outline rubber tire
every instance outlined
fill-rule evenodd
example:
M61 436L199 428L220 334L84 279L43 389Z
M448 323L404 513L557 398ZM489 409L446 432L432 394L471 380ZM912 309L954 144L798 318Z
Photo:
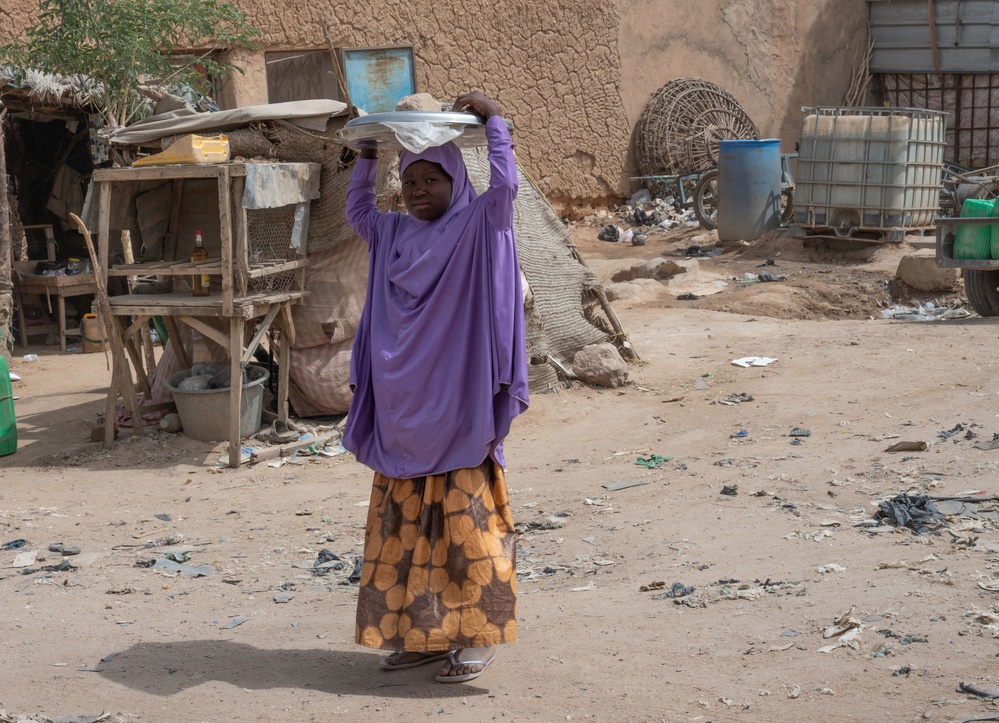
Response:
M999 316L999 270L963 269L963 276L966 296L971 305L980 316L984 317Z
M717 220L712 218L712 214L707 210L705 201L709 199L716 218L717 210L717 169L711 169L702 174L694 190L693 199L693 210L702 228L709 230L717 230Z

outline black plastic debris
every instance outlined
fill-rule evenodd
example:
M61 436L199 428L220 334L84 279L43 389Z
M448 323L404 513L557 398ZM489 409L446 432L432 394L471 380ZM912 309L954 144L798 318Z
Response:
M690 257L704 257L709 255L701 246L694 245L689 247L685 251L685 256Z
M313 567L313 575L318 576L324 576L335 570L337 571L342 570L346 567L346 563L338 556L324 547L318 554Z
M761 268L765 267L776 266L776 262L772 259L767 259L764 263L757 265L757 268Z
M155 518L160 520L163 521L171 521L171 518L172 519L170 515L166 513L160 513L154 515Z
M614 224L609 224L602 229L598 234L597 238L604 241L615 242L619 241L620 237L620 230Z
M665 597L672 598L678 598L693 594L696 589L692 586L687 586L680 582L675 582L671 585L671 589L665 593Z
M364 560L363 556L358 556L355 561L354 568L349 577L348 578L348 582L355 583L360 581L361 577L363 564Z
M769 272L762 272L758 275L758 279L761 283L772 282L782 282L787 280L787 277L784 275L776 275Z
M636 208L633 215L635 223L642 226L651 225L653 222L651 214L640 208Z
M724 484L720 493L720 494L728 496L738 496L738 485L734 483L731 484Z
M19 538L14 540L9 541L0 546L0 550L7 551L19 549L30 543L27 540Z
M958 686L957 691L961 693L973 695L988 699L999 699L999 690L992 690L979 688L971 684L961 682Z
M687 301L696 300L700 298L698 295L689 292L678 296L677 300Z
M883 520L894 526L910 528L918 534L923 535L932 530L940 528L944 523L944 518L928 496L901 494L891 500L879 502L879 511L875 514L876 518Z
M141 568L151 568L155 564L156 560L155 558L146 558L144 559L140 558L135 561L134 566Z
M71 564L67 559L63 559L60 563L52 565L47 565L40 568L27 568L21 571L22 575L34 574L42 571L47 572L69 572L78 570L79 568Z
M957 423L952 429L944 431L940 431L937 433L940 438L944 439L948 439L956 435L965 429L964 425L961 423Z

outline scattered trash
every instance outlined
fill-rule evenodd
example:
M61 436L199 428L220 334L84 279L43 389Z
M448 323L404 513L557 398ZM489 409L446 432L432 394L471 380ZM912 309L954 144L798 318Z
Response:
M741 439L749 437L749 433L747 429L742 429L738 432L731 435L730 434L730 438L735 439Z
M634 487L648 484L648 482L639 480L627 480L623 481L613 482L602 484L601 487L610 491L618 491Z
M636 233L631 240L631 244L634 246L643 246L647 244L648 238L647 234L641 233Z
M53 543L48 546L49 551L63 554L65 556L72 556L79 555L81 551L80 547L75 545L67 546L60 542L58 543Z
M598 234L597 238L603 241L614 242L618 242L620 239L621 232L619 228L612 224L608 224Z
M923 536L928 530L940 528L944 523L944 518L929 497L924 495L915 495L901 494L888 501L882 501L878 503L879 509L875 517L897 527L908 527L918 534Z
M958 307L937 306L932 302L928 302L913 307L902 305L895 305L890 308L880 311L879 318L886 319L920 321L933 321L966 318L972 314L964 308Z
M784 275L777 275L767 272L761 272L758 276L759 281L764 283L771 282L782 282L787 280L787 277Z
M839 573L846 572L846 568L840 565L833 563L831 563L818 568L817 572L821 574L835 573Z
M759 264L755 267L760 268L776 266L776 262L772 259L768 259L763 263Z
M722 247L718 246L708 249L696 245L688 247L683 254L688 257L712 257L720 255L726 250Z
M730 484L724 484L720 494L728 496L737 496L738 492L738 485L734 483Z
M246 617L235 617L235 618L221 628L227 630L232 629L241 625L250 619Z
M172 520L171 516L166 513L159 513L154 515L155 518L164 521L168 522Z
M779 360L774 358L751 356L741 358L732 360L731 364L745 368L753 366L759 366L764 367Z
M672 456L666 457L654 454L647 458L638 457L636 463L638 466L642 466L650 469L654 469L659 467L663 464L672 460Z
M71 564L65 557L60 563L52 565L47 565L40 568L26 568L21 571L21 575L28 575L43 571L48 572L66 572L75 571L79 569L78 567Z
M719 400L719 403L727 405L736 405L742 403L750 402L754 401L754 397L744 392L740 393L733 393L723 400Z
M515 523L515 530L520 533L527 532L549 531L563 528L567 524L564 520L558 517L550 515L545 515L540 518L526 522L521 522Z
M701 297L693 293L688 292L681 295L677 296L677 300L688 301L697 300Z
M194 578L212 576L218 574L216 570L207 565L193 566L185 564L180 564L168 559L162 557L155 559L150 567L155 570L172 573L180 573L188 577Z
M973 445L975 448L986 451L990 451L999 448L999 433L994 433L992 440L986 441L980 441Z
M891 453L902 452L918 452L927 451L929 445L925 442L919 441L903 441L890 446L889 448L885 449L885 452Z
M19 538L7 542L0 546L0 550L7 551L21 548L28 544L29 544L28 540Z
M348 578L348 582L353 583L359 582L361 578L363 562L364 560L363 556L358 556L355 560L354 568L349 577Z
M810 430L801 428L793 428L789 433L789 437L809 437L811 434Z
M666 585L666 581L656 581L639 587L640 592L646 592L665 589Z
M965 425L959 422L956 426L949 430L944 431L940 431L937 433L939 437L945 440L950 438L965 430Z
M318 576L324 576L335 570L338 571L346 568L346 563L338 556L327 549L323 548L318 554L312 569L313 575Z
M31 353L32 354L27 354L22 357L25 362L37 362L39 359L38 355Z
M190 559L191 550L179 550L177 551L168 551L163 554L163 558L176 563L187 563Z
M691 595L695 592L695 588L692 586L687 586L680 582L674 582L671 586L669 590L664 593L660 596L656 596L657 599L673 599L685 597Z
M18 553L15 557L11 567L18 568L23 568L31 566L35 561L37 557L37 551L32 550Z
M960 682L957 688L957 692L963 693L989 699L999 699L999 690L990 690L979 688L971 684Z

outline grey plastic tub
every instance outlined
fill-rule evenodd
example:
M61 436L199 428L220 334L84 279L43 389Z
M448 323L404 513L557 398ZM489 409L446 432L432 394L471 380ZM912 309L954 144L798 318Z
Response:
M186 435L200 441L216 441L229 439L229 388L187 391L176 388L182 381L191 375L191 370L187 369L170 375L165 386L172 394ZM240 438L245 437L259 430L262 418L264 385L270 373L262 367L251 365L246 367L247 382L242 387L240 410Z

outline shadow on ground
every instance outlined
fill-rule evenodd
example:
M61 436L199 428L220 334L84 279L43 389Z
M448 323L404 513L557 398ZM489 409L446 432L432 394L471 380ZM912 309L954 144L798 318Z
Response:
M139 642L99 666L101 676L113 682L153 695L171 696L213 680L252 690L298 688L340 695L377 695L383 697L426 699L487 694L489 690L468 684L441 685L432 679L440 664L434 663L408 670L385 672L378 668L379 652L284 649L260 649L251 645L227 641L196 640L168 643Z

